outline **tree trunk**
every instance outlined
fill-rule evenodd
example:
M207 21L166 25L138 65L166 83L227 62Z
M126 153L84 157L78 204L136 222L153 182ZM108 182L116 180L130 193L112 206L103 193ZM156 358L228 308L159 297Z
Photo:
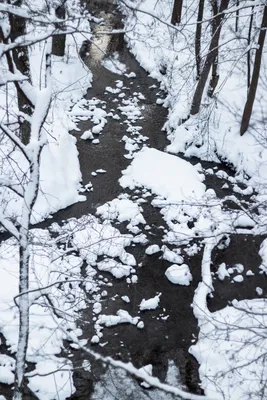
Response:
M28 47L19 47L12 50L12 54L13 60L18 71L20 71L24 75L28 77L30 82L30 71L29 60ZM13 15L9 15L9 19L11 30L10 35L10 39L13 43L19 36L26 34L26 22L24 18L17 16ZM20 87L18 83L16 85L18 100L18 105L19 111L31 117L32 113L32 106L29 100ZM24 117L19 117L20 127L20 133L22 141L25 145L29 143L30 135L30 124ZM9 54L9 69L13 72L12 60ZM19 1L14 4L21 7L22 1Z
M224 17L223 11L227 9L230 0L222 0L220 5L219 12L216 16L214 21L216 28L215 33L212 37L209 48L209 51L207 56L194 94L190 113L193 115L197 114L199 111L202 98L203 94L207 81L210 71L211 67L218 56L218 47L220 36L223 21Z
M219 80L218 67L218 56L217 56L214 61L212 67L212 75L209 84L208 92L207 93L209 97L212 97L217 86Z
M204 7L205 0L199 0L198 14L197 18L197 22L195 38L195 52L196 66L197 74L196 79L198 80L200 76L201 53L201 41L202 27L202 23Z
M250 86L251 68L251 53L250 48L247 53L247 86L248 90ZM248 41L247 45L250 46L251 42L251 37L253 22L253 18L254 14L253 13L254 9L254 5L251 10L250 22L249 25L248 37Z
M31 126L31 140L34 144L31 155L29 173L29 181L26 187L23 200L24 200L22 209L19 233L20 268L19 273L19 310L20 318L19 333L16 360L13 400L23 400L23 390L29 331L29 316L30 312L29 289L29 266L30 256L29 249L30 235L29 230L31 217L38 194L40 182L40 163L41 153L46 141L42 134L43 125L46 119L49 110L51 99L51 54L46 54L46 86L48 93L43 97L43 101L36 104L34 110L33 119L35 119L35 124Z
M55 56L63 57L65 53L66 34L61 34L53 36L52 41L52 54L57 55ZM60 6L56 8L55 12L57 17L63 19L65 19L66 15L65 0ZM56 28L60 29L61 28L60 24L55 24Z
M171 20L171 24L175 25L180 23L181 21L182 10L183 0L174 0L174 4L173 9Z
M25 228L22 228L20 232L20 260L19 283L19 293L25 293L19 299L19 312L20 316L19 323L19 332L18 345L16 359L16 365L14 385L14 391L13 400L22 400L23 396L24 383L25 367L25 363L27 351L28 344L29 328L29 294L28 296L29 285L29 227Z
M219 80L218 69L218 53L214 60L212 66L212 72L210 81L208 91L207 93L209 97L212 97L213 95ZM218 28L216 21L216 16L218 13L218 9L217 0L213 0L212 3L213 16L212 25L212 37L214 37Z
M267 23L267 6L264 6L264 10L262 19L261 30L259 35L258 44L255 56L253 72L246 103L244 109L241 124L240 132L241 136L247 131L249 124L255 99L258 83L260 73L262 54L266 33Z
M239 9L237 9L236 12L235 27L235 32L238 32L239 20ZM236 6L239 7L239 0L236 0Z

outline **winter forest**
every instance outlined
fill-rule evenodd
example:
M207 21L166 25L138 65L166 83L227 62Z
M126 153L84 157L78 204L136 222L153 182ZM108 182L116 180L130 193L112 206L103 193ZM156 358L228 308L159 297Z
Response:
M0 0L0 400L169 400L173 399L204 400L265 400L267 396L267 38L267 0Z

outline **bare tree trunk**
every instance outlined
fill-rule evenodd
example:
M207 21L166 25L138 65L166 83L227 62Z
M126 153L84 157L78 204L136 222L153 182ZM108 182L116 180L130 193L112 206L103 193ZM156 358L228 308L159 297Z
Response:
M212 74L209 85L207 96L212 97L213 95L219 80L218 69L218 51L217 54L213 62L212 67ZM217 24L216 23L216 16L218 13L218 9L217 0L213 0L212 3L213 14L212 27L212 37L214 37L218 28Z
M212 67L212 75L209 84L208 92L207 93L209 97L212 97L217 86L219 80L218 67L218 56L217 56L214 61Z
M30 82L30 71L29 60L28 47L19 47L12 50L12 58L7 54L9 68L14 73L13 62L14 62L17 69L24 75L28 77ZM16 39L16 38L26 33L26 22L24 18L14 15L9 15L9 20L11 28L10 38L13 43ZM19 111L23 113L27 116L31 117L32 113L32 105L27 97L21 89L19 85L20 84L16 84L17 93L18 97L18 105ZM19 119L20 125L20 129L21 139L23 144L28 144L30 137L30 124L25 118L21 117ZM23 2L20 0L15 3L16 6L21 6Z
M208 55L207 56L194 94L190 113L193 115L197 114L199 111L202 98L203 94L211 68L215 60L218 56L218 48L222 24L224 17L223 11L227 9L230 0L221 0L221 4L219 9L219 13L216 15L215 20L216 29L215 33L212 38L210 43Z
M53 36L52 41L52 54L62 57L64 56L65 52L66 35L64 34L59 34L61 35L57 35ZM55 12L57 17L63 19L65 19L66 15L65 1L64 0L60 6L56 8ZM61 28L59 24L55 24L57 28Z
M183 0L174 0L173 13L172 11L171 23L174 25L179 24L181 21L182 10Z
M261 26L261 29L258 40L258 45L256 51L252 76L251 83L250 85L246 103L244 109L241 124L240 132L241 136L247 131L249 124L250 120L255 99L258 83L260 73L262 54L266 33L267 25L267 6L264 6L264 9Z
M248 90L250 86L251 68L251 53L250 48L247 53L247 86ZM254 13L253 14L254 9L254 5L251 10L250 22L249 26L248 37L248 46L250 46L251 42L251 36L253 23L253 19Z
M197 74L196 79L198 80L200 76L201 53L201 44L202 24L204 7L205 0L199 0L198 14L197 18L197 22L195 38L195 50L196 66Z
M239 9L237 9L236 12L235 27L235 32L238 32L239 20ZM238 7L240 2L238 1L240 0L236 0L236 6Z

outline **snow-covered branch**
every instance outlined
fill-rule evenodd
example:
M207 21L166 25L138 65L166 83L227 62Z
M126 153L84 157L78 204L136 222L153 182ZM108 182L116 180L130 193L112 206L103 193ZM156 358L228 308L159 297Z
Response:
M201 272L202 278L202 282L199 283L198 287L195 292L193 303L193 309L195 317L197 318L199 322L205 320L209 312L207 305L207 297L213 290L212 278L210 269L211 263L211 258L212 252L216 244L216 238L205 239L205 245L202 259Z
M4 176L0 176L0 187L3 186L11 190L16 194L21 197L25 196L24 195L24 192L22 186L17 182L12 181L14 180L8 179Z
M69 336L70 340L77 344L77 346L96 360L109 365L116 368L120 368L136 378L140 379L148 384L152 387L156 388L168 393L178 396L182 399L191 400L212 400L212 398L205 396L192 394L183 390L161 382L158 378L151 376L142 369L138 369L130 362L127 363L113 359L112 357L106 357L84 346L83 347L74 335L66 332L65 333Z
M31 160L31 157L29 152L27 148L15 134L5 125L0 122L0 128L11 141L17 146L28 161L30 164Z
M54 13L46 13L39 10L37 11L23 7L24 8L14 5L7 4L2 2L0 5L0 12L4 12L12 15L17 16L35 23L42 24L62 24L62 25L71 20L74 21L84 17L82 15L76 14L66 19L62 19L57 17Z
M18 240L19 240L19 232L14 224L6 217L5 216L1 210L0 212L0 223L4 228L5 229L13 236Z
M47 31L44 33L37 36L30 33L23 35L19 36L14 42L7 44L1 44L0 51L0 58L5 54L10 51L16 48L20 47L28 47L40 42L42 42L49 38L53 36L56 36L64 34L68 35L69 34L73 34L78 32L83 33L88 33L90 32L79 29L79 24L78 24L74 27L70 27L65 30L55 29L51 31L50 29L48 33Z
M9 82L19 82L23 81L28 80L28 77L27 77L22 74L18 72L19 73L5 72L0 78L0 86L4 85Z

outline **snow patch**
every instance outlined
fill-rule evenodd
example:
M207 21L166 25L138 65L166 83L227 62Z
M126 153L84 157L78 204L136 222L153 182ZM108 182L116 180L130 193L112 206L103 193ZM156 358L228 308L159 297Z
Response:
M189 268L187 264L178 265L175 264L171 266L166 270L165 274L169 281L175 284L183 285L188 286L192 280L192 276Z

